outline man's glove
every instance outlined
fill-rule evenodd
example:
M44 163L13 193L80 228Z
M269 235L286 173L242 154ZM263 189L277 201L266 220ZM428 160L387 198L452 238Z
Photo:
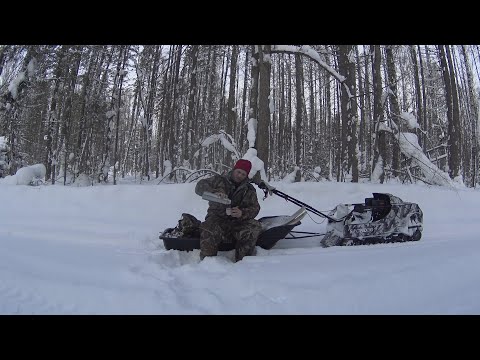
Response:
M269 195L272 195L272 191L275 190L275 187L272 186L267 183L266 181L262 180L258 183L258 187L263 190L264 190L265 194L266 197L268 192Z

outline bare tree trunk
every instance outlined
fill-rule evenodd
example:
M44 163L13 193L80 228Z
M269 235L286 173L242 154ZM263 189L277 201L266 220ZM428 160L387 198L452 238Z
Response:
M270 112L269 108L270 88L270 80L271 68L270 53L271 45L258 46L259 52L259 82L258 105L258 121L256 141L257 155L264 163L265 171L268 172L269 166L269 158L268 160L269 150Z
M132 106L129 129L127 135L128 137L126 150L125 150L123 163L121 168L122 170L122 178L125 174L126 170L126 166L130 151L131 144L134 139L133 140L134 134L134 130L137 118L136 116L136 112L138 101L138 82L136 87L135 85L133 104L132 105Z
M357 102L357 91L356 82L355 61L354 61L352 49L348 53L352 55L347 58L347 67L348 71L347 86L350 89L351 95L347 109L348 113L348 124L349 136L348 141L349 163L349 167L352 171L352 182L358 183L359 179L358 160L358 125ZM341 91L345 91L344 86Z
M303 109L304 97L302 84L303 74L303 66L300 54L295 54L296 86L296 106L295 129L295 164L299 169L295 178L295 181L301 181L301 173L303 165L303 158L302 154L303 144L303 133L302 129L303 123Z
M425 83L424 67L423 63L423 59L420 46L417 45L418 54L420 71L421 82L422 98L422 116L420 120L424 131L428 131L427 122L427 101ZM427 140L426 135L422 133L421 135L422 139L422 148L425 153L427 149Z
M217 118L215 114L216 112L214 102L217 87L215 82L217 78L217 46L211 46L211 54L210 58L209 67L207 91L207 99L206 120L204 125L204 129L210 131L214 132L218 131L218 123ZM210 153L206 149L208 162L215 168L215 146L210 148ZM221 172L223 169L216 169ZM204 132L206 135L206 131Z
M374 107L375 139L373 167L372 172L378 176L380 183L383 183L385 178L384 169L384 162L386 158L386 150L385 131L379 131L379 127L383 120L382 88L381 67L381 56L380 45L373 45L373 56L374 56L372 73L374 90Z
M355 62L351 60L353 49L353 45L340 45L338 48L338 63L339 69L345 77L345 83L350 91L350 95L346 90L345 86L341 86L341 108L342 128L341 139L342 137L341 155L339 160L342 164L342 172L350 173L351 168L352 182L358 182L358 158L356 150L357 146L357 106L355 98L356 94Z
M153 121L154 107L156 95L157 78L161 48L161 45L155 45L153 51L153 63L151 67L150 76L150 81L148 91L148 97L145 112L145 122L146 126L144 130L145 137L145 153L144 172L144 176L150 181L150 162L149 155L151 148L151 144L153 132Z
M349 172L347 164L348 160L347 150L348 146L348 118L347 109L349 102L348 96L342 89L340 95L340 106L341 110L340 114L341 118L340 136L341 140L341 147L340 156L338 160L341 165L341 178L344 179L345 174ZM345 45L340 45L337 50L338 52L338 66L340 73L348 78L347 61L349 46Z
M224 114L225 113L224 109L226 104L225 103L226 81L230 63L228 61L231 56L227 47L223 49L222 60L222 71L220 79L221 79L219 98L220 102L219 111L218 121L219 125L219 129L225 129L224 124L226 125L226 120ZM227 112L227 118L228 116L228 110ZM223 146L222 148L222 154L223 152Z
M121 102L123 82L124 77L125 73L125 66L128 58L129 48L128 44L124 50L122 68L120 75L120 82L116 109L116 115L115 138L115 143L113 159L113 182L115 186L116 184L117 161L118 147L118 143L120 123L120 110L122 102Z
M71 128L73 124L72 115L72 104L77 78L79 68L81 59L82 51L82 46L76 46L74 51L73 58L73 64L70 72L69 81L70 82L66 102L63 120L62 125L62 136L64 140L64 147L63 145L64 153L63 158L64 162L63 167L63 171L64 185L66 185L67 171L68 169L70 141L69 142L70 136ZM61 151L61 147L59 147L57 151Z
M471 126L472 131L471 136L471 146L472 168L472 186L476 188L477 179L478 157L478 142L479 140L478 135L477 122L479 115L478 101L477 97L475 93L475 87L473 79L473 76L467 53L466 46L462 45L461 48L464 60L467 75L468 89L468 95L472 109Z
M278 73L279 75L280 89L280 93L279 95L280 99L278 121L279 122L278 129L277 144L278 158L280 163L278 167L278 170L282 176L285 169L285 158L284 160L286 138L285 135L285 95L285 78L284 63L279 61L279 69Z
M292 77L293 79L292 73L291 58L289 55L288 59L287 70L287 77L288 81L287 86L287 103L285 131L285 137L286 143L284 147L285 151L284 152L285 155L284 160L286 170L290 165L294 163L294 158L295 154L294 147L294 133L292 130L293 105L292 104L293 92Z
M80 106L79 127L76 144L74 163L74 169L73 174L74 178L86 171L86 165L84 149L85 149L88 138L85 133L90 129L87 125L86 109L88 94L88 92L92 78L92 71L94 67L94 63L98 60L98 55L94 46L90 51L89 57L90 57L86 73L84 74L81 94L80 97Z
M313 65L311 62L309 65L309 90L310 94L309 99L310 99L309 104L310 119L309 130L309 135L310 137L308 147L308 152L310 159L310 164L313 169L317 163L316 156L317 152L316 145L318 143L317 139L316 112L315 96L314 87L315 83L313 69Z
M245 56L244 80L243 86L242 103L242 114L239 132L240 130L240 135L239 139L238 146L240 152L243 153L245 148L244 144L245 134L246 123L245 119L246 115L246 103L247 95L248 73L249 51L247 49Z
M163 86L163 99L161 103L160 116L158 129L157 134L157 150L159 158L157 162L156 178L158 178L160 172L163 176L163 167L165 158L166 148L168 143L169 135L169 131L171 131L171 127L167 125L169 125L169 112L171 100L170 99L170 93L171 77L169 77L170 70L174 61L173 57L174 51L173 47L171 47L169 52L169 56L167 62L166 69L164 69Z
M205 125L209 120L209 116L207 112L207 101L209 92L208 85L211 78L213 71L210 69L212 68L211 59L213 57L214 49L212 46L207 46L207 58L205 62L205 66L202 78L202 85L199 90L199 99L201 94L201 100L199 103L200 106L197 117L201 117L201 121L198 122L196 127L197 131L197 139L199 142L203 139L205 132ZM205 152L201 146L196 162L196 168L204 167Z
M394 123L389 127L394 128L397 126L400 131L401 123L397 120L400 119L400 107L398 102L397 83L397 77L396 73L395 64L392 45L385 46L386 58L386 63L388 78L389 97L391 114L390 115L390 120ZM397 175L396 170L400 170L400 151L398 141L393 141L392 158L392 169L395 176Z
M425 54L425 63L423 67L424 73L424 82L423 86L424 92L424 114L425 118L424 123L424 129L430 130L430 134L433 134L432 124L434 117L435 109L438 105L434 98L435 89L434 88L434 83L433 79L437 71L433 68L432 63L435 61L431 59L430 52L426 44L424 48ZM426 138L426 149L428 149L430 145L437 145L435 143L431 144L428 138Z
M192 127L194 121L195 113L195 102L197 90L197 66L199 45L193 45L191 49L190 58L191 65L189 85L189 92L188 109L185 129L186 129L184 141L184 149L185 159L188 159L191 166L193 165L192 136L196 129Z
M178 91L179 81L180 65L182 49L182 45L178 45L176 49L176 53L174 71L175 71L173 83L173 95L171 109L171 120L172 128L170 133L169 146L170 154L172 165L172 170L177 164L177 151L180 147L176 140L177 139L179 124L180 119L177 119L175 115L176 115L177 107L179 102L178 99Z
M366 109L365 139L366 155L365 164L366 162L366 171L367 169L371 172L371 168L373 148L372 134L374 134L374 126L372 106L372 96L370 95L372 83L371 85L370 80L370 69L372 57L371 51L373 47L369 49L367 55L367 49L365 46L365 67L364 65L365 73L365 94L367 94L365 103Z
M249 120L254 118L254 121L258 123L258 104L259 82L260 73L259 70L259 61L260 55L259 50L257 50L258 45L252 45L252 65L251 70L252 74L251 79L252 79L250 96L249 113ZM257 146L255 143L250 143L250 139L248 148ZM258 129L258 125L256 129Z
M235 136L234 129L235 129L234 125L236 121L236 117L237 112L235 104L235 97L236 99L235 90L237 70L238 46L233 44L232 49L230 69L229 92L227 106L227 117L226 132L231 135L234 140ZM227 151L226 158L226 162L228 165L231 161L231 153Z
M360 120L359 137L358 144L359 142L360 162L360 168L363 173L365 171L365 167L366 159L365 160L366 150L365 142L366 134L365 107L365 95L363 85L364 80L362 79L361 72L361 66L359 53L358 46L355 46L356 62L356 67L358 82L359 89L358 90L359 94L360 106Z
M451 46L451 57L453 64L453 72L456 78L456 82L458 103L459 117L461 125L461 135L462 143L460 144L461 152L461 173L464 184L468 185L473 187L472 180L472 163L473 159L471 149L472 149L471 140L473 131L471 128L471 110L469 93L467 84L466 73L464 66L464 62L460 63L459 57L461 52L460 46L457 46L457 51L455 51L455 46Z
M423 110L422 95L422 91L420 85L419 66L418 68L417 56L415 46L411 45L409 47L413 65L414 78L416 98L416 107L417 111L416 115L419 120L423 119ZM419 144L425 151L424 144L424 137L422 131L417 131L417 135L419 140Z
M112 149L112 141L114 124L113 119L116 114L117 114L116 107L119 96L120 83L123 82L123 76L121 76L121 68L123 60L122 56L124 51L125 45L121 45L119 49L119 53L117 63L117 65L110 104L109 111L106 116L106 132L105 141L102 159L101 170L99 176L99 181L108 182L108 175L111 164L110 161L110 153Z
M57 109L58 93L64 70L63 67L65 66L64 61L66 53L68 50L68 45L63 45L60 49L57 58L57 62L56 69L54 73L54 87L51 99L50 107L48 112L46 124L47 130L47 134L45 135L46 141L46 157L45 161L46 169L46 181L52 178L52 184L55 184L55 174L51 172L53 168L52 163L54 159L53 146L53 138L55 130L55 126L58 120Z
M457 90L453 68L451 60L450 51L448 46L439 45L438 47L440 59L445 86L447 107L448 129L449 134L448 136L449 154L448 158L449 164L449 174L452 179L456 178L461 172L461 126L459 117L458 100Z
M459 105L458 88L456 78L456 74L453 68L453 64L452 57L450 49L450 45L446 45L446 50L447 60L449 68L452 92L452 119L453 123L452 130L452 142L453 146L452 151L452 159L453 163L452 178L453 179L461 174L463 166L462 165L462 125L460 115Z

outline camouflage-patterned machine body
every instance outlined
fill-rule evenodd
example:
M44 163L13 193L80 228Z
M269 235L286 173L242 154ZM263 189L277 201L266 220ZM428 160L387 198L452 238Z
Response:
M329 220L324 238L320 241L323 247L336 246L343 246L412 241L416 241L420 240L423 227L423 214L418 204L403 201L399 198L387 193L373 193L373 198L366 198L365 203L348 205L340 204L328 215L338 219L344 218L343 221L337 222ZM353 210L350 210L350 206L353 206Z

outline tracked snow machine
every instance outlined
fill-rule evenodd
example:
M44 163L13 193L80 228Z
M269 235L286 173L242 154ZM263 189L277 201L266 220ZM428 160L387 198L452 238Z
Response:
M262 226L262 232L257 241L257 245L265 249L271 249L281 239L296 239L323 236L320 241L321 247L342 246L351 246L384 243L415 241L420 240L423 229L423 214L418 204L402 201L399 197L386 193L373 193L373 198L366 198L364 203L346 204L339 204L327 214L323 213L309 205L302 202L276 189L262 180L257 186L265 192L265 198L270 194L275 194L299 206L299 210L292 215L262 217L258 220ZM159 238L163 240L166 249L182 250L187 251L200 248L200 221L191 215L184 213L175 228L168 228L161 233ZM307 211L328 220L325 233L306 232L292 230L300 224ZM229 206L229 199L220 198L210 193L204 193L202 199L224 204L227 210ZM228 251L235 248L235 242L222 242L219 247L219 251Z
M329 215L326 234L321 241L321 245L325 247L334 246L346 246L410 241L417 241L421 238L423 227L423 214L417 203L404 202L400 198L387 193L373 193L373 198L366 198L364 203L358 204L339 204ZM353 207L352 211L349 207Z

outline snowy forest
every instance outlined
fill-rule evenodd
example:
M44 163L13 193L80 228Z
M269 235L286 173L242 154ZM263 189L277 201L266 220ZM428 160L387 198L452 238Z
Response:
M68 45L0 45L0 178L16 174L19 168L44 163L47 183L69 185L76 182L116 184L119 178L134 176L137 181L184 182L199 170L222 173L230 169L236 159L246 156L256 156L263 161L266 180L317 181L324 179L341 182L370 181L380 183L393 180L400 183L453 184L475 187L478 183L479 71L480 49L477 45Z

